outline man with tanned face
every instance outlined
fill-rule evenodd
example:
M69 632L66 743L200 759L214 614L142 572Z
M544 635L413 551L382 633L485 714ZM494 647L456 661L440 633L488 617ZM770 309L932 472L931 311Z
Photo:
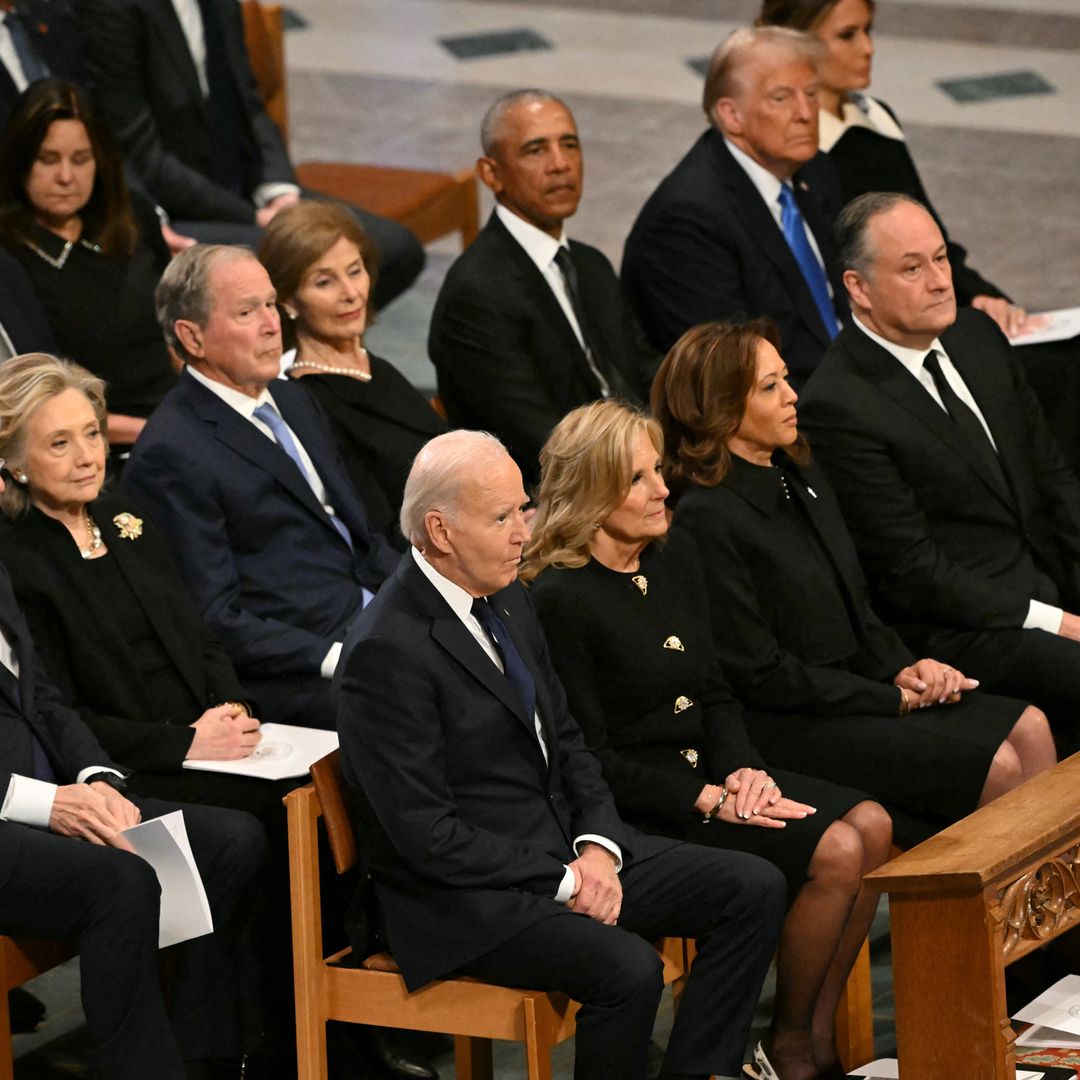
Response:
M833 343L799 403L801 419L835 486L874 594L874 610L891 622L916 652L940 657L981 682L982 689L1031 701L1048 715L1062 755L1080 749L1080 485L1065 464L1014 350L990 317L969 307L958 312L944 237L929 212L903 195L872 193L852 201L838 221L839 256L855 319Z
M784 356L796 384L806 379L847 316L846 296L832 258L829 229L841 203L832 163L818 151L817 43L804 35L774 26L737 30L713 52L702 103L711 125L645 204L627 240L622 272L627 292L653 346L666 351L686 329L703 322L770 315L780 329Z
M539 90L520 90L500 97L487 112L481 128L483 155L476 164L479 177L495 193L497 207L475 243L454 263L443 284L432 318L428 350L438 370L439 392L453 425L488 429L501 436L531 486L538 478L538 452L551 429L571 409L601 397L616 396L635 402L646 398L659 357L645 345L608 259L595 248L566 238L564 222L576 212L582 191L583 163L581 145L572 113L560 99Z

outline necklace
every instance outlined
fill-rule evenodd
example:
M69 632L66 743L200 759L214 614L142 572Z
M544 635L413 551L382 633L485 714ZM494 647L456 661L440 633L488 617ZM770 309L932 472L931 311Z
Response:
M28 239L23 238L22 243L43 260L57 270L63 269L75 244L72 240L66 241L60 255L55 257L50 255L40 247ZM101 249L99 245L81 238L77 244L95 253L100 253Z
M370 371L363 371L357 368L344 367L325 364L311 360L302 359L298 357L293 363L288 370L292 371L299 368L303 368L355 378L363 382L369 382L373 379ZM362 349L363 355L367 358L366 349Z
M83 559L91 559L95 554L103 545L100 530L93 521L88 510L84 509L84 516L87 538L87 546L79 549Z

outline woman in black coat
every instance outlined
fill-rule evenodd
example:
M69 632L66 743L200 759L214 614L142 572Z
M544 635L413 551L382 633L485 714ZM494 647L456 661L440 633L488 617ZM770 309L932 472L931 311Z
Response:
M694 538L704 561L716 649L739 701L754 713L747 718L753 739L770 761L840 783L856 784L886 805L941 828L1055 763L1047 718L1037 709L1014 700L971 693L978 683L933 659L917 660L872 611L854 548L825 477L811 464L773 326L764 320L744 325L706 324L688 331L665 358L653 387L653 409L664 430L667 477L678 496L674 526Z
M258 253L274 285L283 319L286 372L314 397L328 417L338 449L365 506L370 522L402 551L407 547L397 524L405 482L415 454L425 442L446 430L446 424L395 366L366 350L362 340L369 321L368 302L376 271L375 252L353 216L339 204L312 200L302 202L279 213L267 228Z
M839 1075L833 1038L833 1017L847 974L870 925L876 898L860 891L861 877L887 859L891 833L886 812L861 792L771 768L751 742L715 657L702 572L693 543L686 535L667 538L666 487L660 474L662 444L658 425L622 403L605 401L575 409L554 430L541 453L542 475L538 509L524 569L558 674L590 748L598 756L622 817L645 831L761 855L786 873L790 905L780 944L776 1004L771 1028L756 1053L749 1075L797 1080Z

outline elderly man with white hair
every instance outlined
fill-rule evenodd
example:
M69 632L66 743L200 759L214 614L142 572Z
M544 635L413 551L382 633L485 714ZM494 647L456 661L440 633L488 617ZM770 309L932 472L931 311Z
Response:
M522 475L499 440L484 432L456 431L433 439L419 453L406 484L401 527L413 546L352 628L335 679L345 777L357 795L361 834L392 949L410 989L456 972L493 982L568 993L583 1005L578 1015L575 1078L640 1080L662 983L661 962L648 941L667 935L693 936L700 950L669 1041L665 1078L733 1077L740 1072L747 1031L784 911L784 886L775 869L754 857L646 836L624 825L567 704L517 570L527 533Z

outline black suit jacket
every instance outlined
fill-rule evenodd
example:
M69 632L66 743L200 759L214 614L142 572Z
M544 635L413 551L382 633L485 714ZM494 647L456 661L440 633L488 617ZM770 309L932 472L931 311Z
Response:
M14 7L21 17L34 51L52 75L82 83L86 78L81 59L73 12L67 0L16 0ZM15 83L5 66L0 63L0 130L5 125L20 95Z
M256 211L247 192L235 193L212 180L210 123L196 68L171 0L78 0L78 24L86 68L101 108L131 166L149 193L175 218L253 223ZM235 0L217 0L224 29L224 43L246 126L242 143L253 184L275 181L295 182L293 170L279 130L265 112L246 50L240 6Z
M1032 598L1076 610L1080 599L1080 483L1063 462L1014 351L989 317L965 308L940 341L981 409L992 433L1008 484L1001 484L943 410L900 363L855 326L844 331L831 348L799 404L803 423L835 486L883 616L916 632L934 626L977 631L1020 627Z
M54 353L57 349L43 308L25 272L16 259L6 251L0 249L0 322L11 341L16 354L37 351Z
M453 426L491 430L503 440L530 484L538 480L538 453L552 428L573 408L599 398L601 391L580 343L543 274L494 213L477 239L453 264L440 290L431 321L429 353L438 371L439 392ZM627 397L646 401L658 363L656 352L648 347L622 295L617 277L607 258L595 248L571 240L570 249L596 349L619 376Z
M789 492L805 514L806 528L792 528L785 515L788 508L776 473L735 459L732 470L717 487L691 487L678 502L673 525L692 534L702 555L718 654L739 700L747 708L774 713L896 716L900 705L899 693L890 680L914 659L899 637L879 620L869 605L865 579L833 494L817 469L802 470L784 458Z
M36 655L28 627L16 603L7 571L0 567L0 622L19 662L18 701L12 699L5 688L0 689L0 792L6 792L13 772L33 777L31 731L37 736L60 783L73 783L81 770L89 766L117 768L76 713L62 703L58 692L48 679ZM0 821L0 887L4 884L16 862L26 827L13 823Z
M549 758L546 762L532 721L512 687L406 552L396 572L353 627L337 674L338 722L345 777L359 799L360 836L382 906L391 946L410 989L454 970L540 920L570 912L554 902L575 837L590 832L619 843L625 860L641 859L666 849L672 842L642 836L621 823L601 773L569 711L525 590L515 583L490 598L532 674Z
M124 489L149 511L171 541L174 555L212 633L222 643L241 676L318 676L322 660L362 606L362 586L374 591L396 564L396 556L383 538L368 531L364 515L317 406L299 386L276 379L269 389L280 411L309 454L325 484L331 504L352 535L355 548L351 552L290 457L248 421L186 372L149 420L123 473Z
M162 536L128 497L105 495L90 507L117 567L155 631L161 652L169 657L189 693L192 713L167 724L155 713L135 658L114 612L94 602L86 587L86 566L66 527L35 509L0 529L0 559L11 575L19 603L33 631L35 643L51 678L115 760L134 770L170 771L179 769L195 734L189 726L205 708L245 696L223 648L209 634L187 589L179 578ZM143 519L142 535L133 540L122 539L113 518L124 511Z
M622 282L653 346L666 352L685 331L701 323L770 315L780 328L783 355L796 381L805 380L831 342L803 275L769 207L714 128L704 133L643 206L627 240L622 267ZM847 295L832 249L831 228L841 203L833 166L826 155L819 153L792 178L797 203L820 249L831 285L838 319L848 317Z

